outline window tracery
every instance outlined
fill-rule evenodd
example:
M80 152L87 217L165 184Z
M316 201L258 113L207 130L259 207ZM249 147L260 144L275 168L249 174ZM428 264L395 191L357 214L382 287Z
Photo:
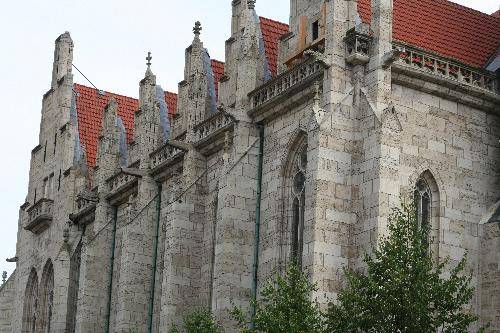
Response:
M28 279L27 285L25 293L25 297L23 311L23 316L22 333L34 333L36 326L38 314L38 277L36 272L33 268Z
M440 228L440 193L435 178L429 170L422 173L415 183L414 192L414 200L416 211L417 228L426 230L427 236L424 242L428 250L428 254L432 256L436 262L439 262L439 250Z
M52 262L49 260L45 266L42 278L40 294L40 302L39 319L37 323L38 328L36 332L42 333L46 333L50 332L53 313L54 287L54 271Z
M304 142L299 148L297 152L290 163L291 163L290 173L291 183L290 198L292 215L291 213L291 230L290 255L292 260L300 267L302 266L303 244L305 201L306 178L307 162L307 146Z
M424 179L420 178L417 182L415 188L414 195L417 212L417 221L419 229L428 228L429 226L430 220L431 204L432 192L430 187Z

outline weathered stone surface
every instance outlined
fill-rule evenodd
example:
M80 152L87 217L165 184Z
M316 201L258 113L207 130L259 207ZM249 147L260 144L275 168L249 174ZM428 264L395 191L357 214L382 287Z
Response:
M149 67L140 83L140 109L135 118L134 141L128 146L129 166L120 170L119 132L116 123L117 106L111 101L105 109L96 168L85 173L74 157L77 128L70 120L73 42L67 33L57 40L51 89L43 99L39 145L32 153L27 203L20 209L16 272L0 290L0 332L24 332L35 314L45 313L50 304L41 301L37 310L30 309L30 302L49 290L53 291L51 332L148 332L163 332L182 322L182 317L197 308L209 308L228 332L236 331L227 311L235 304L248 309L255 283L257 295L265 280L276 270L281 271L300 252L302 267L319 286L316 296L324 306L339 293L343 282L342 268L363 269L362 256L386 234L390 210L413 196L419 181L424 181L430 193L431 248L436 261L450 257L452 266L468 253L468 266L476 291L471 306L484 322L492 322L491 332L500 332L499 222L490 220L500 196L500 117L492 108L495 98L490 92L483 104L475 88L462 87L460 97L453 87L443 88L424 75L416 77L412 69L380 62L392 48L392 0L372 0L374 42L369 61L347 65L344 36L356 23L356 1L294 0L291 4L291 33L280 41L278 71L293 80L294 69L313 68L316 72L305 73L298 89L282 89L278 99L255 106L248 93L269 98L269 87L281 87L274 81L265 84L264 59L259 49L259 26L246 0L234 0L231 38L226 44L225 77L219 88L219 112L215 117L206 88L208 78L204 66L204 51L199 24L194 25L195 38L186 51L185 80L179 84L178 113L172 123L173 140L164 144L155 96L156 78ZM53 200L52 222L37 234L24 229L29 219L28 209L42 198ZM44 272L52 264L54 272L52 289ZM319 26L317 40L312 40L314 22ZM260 233L255 234L257 218L260 215ZM224 119L220 127L209 119ZM264 129L264 141L260 141L260 127ZM259 158L262 157L262 171L259 175Z

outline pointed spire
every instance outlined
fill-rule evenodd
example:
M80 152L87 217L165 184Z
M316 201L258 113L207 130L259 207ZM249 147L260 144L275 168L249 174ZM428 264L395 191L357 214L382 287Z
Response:
M256 8L255 7L256 0L247 0L247 3L248 9L252 10Z
M194 36L195 34L195 39L198 40L200 39L201 32L202 30L201 22L200 21L196 21L193 30Z

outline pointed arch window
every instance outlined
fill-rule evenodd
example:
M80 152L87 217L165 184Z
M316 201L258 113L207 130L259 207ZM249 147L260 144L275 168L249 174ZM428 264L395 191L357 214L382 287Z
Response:
M23 308L23 312L22 333L34 333L36 326L38 314L38 277L36 272L33 268L28 279L27 286L25 292L24 304Z
M437 262L439 259L439 247L440 225L439 211L440 203L440 196L437 184L433 176L430 171L424 171L415 183L414 194L414 200L416 208L417 226L420 229L424 229L428 231L428 236L425 241L429 251Z
M52 262L49 260L45 266L42 277L40 299L40 318L37 323L40 328L36 331L42 333L49 333L51 329L51 323L53 314L54 288L54 271Z
M305 142L300 145L297 153L293 157L290 171L291 189L290 193L291 199L291 232L290 236L291 240L290 245L290 255L292 260L300 267L302 266L304 225L305 201L306 178L307 160L307 145Z
M415 203L417 211L417 218L418 228L420 229L429 227L430 219L432 197L432 193L430 187L427 183L424 178L421 178L417 181L414 193Z

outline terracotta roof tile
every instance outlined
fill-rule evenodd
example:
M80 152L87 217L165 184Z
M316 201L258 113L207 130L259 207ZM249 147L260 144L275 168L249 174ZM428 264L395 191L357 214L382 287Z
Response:
M394 22L393 31L394 39L444 55L475 67L482 67L500 44L500 10L491 16L445 0L394 0ZM134 114L138 108L138 100L133 98L106 92L102 97L95 89L76 84L74 89L80 94L77 98L77 105L80 139L86 150L89 166L95 166L97 150L97 142L101 126L103 109L111 97L115 97L119 106L118 115L123 118L127 132L127 139L131 141L133 134ZM288 25L260 16L260 24L265 46L265 50L272 75L276 75L277 69L278 47L279 38L290 30ZM365 22L369 22L371 13L370 0L358 0L358 7L360 14ZM218 96L218 84L224 72L224 63L216 60L212 60L212 67L214 72L216 91ZM166 92L165 97L171 115L177 113L177 94Z
M471 9L446 0L394 0L394 12L393 39L400 41L446 56L475 67L483 67L500 43L500 18ZM369 23L371 14L370 0L358 0L358 9L363 20Z
M277 72L278 46L279 38L283 35L289 32L289 26L286 24L262 17L260 17L260 24L265 46L265 50L269 65L269 68L273 77Z
M224 62L221 62L217 60L212 59L211 62L212 69L214 74L214 79L216 94L216 95L218 99L218 95L219 83L220 79L224 74L224 66L225 66Z
M75 84L75 90L77 94L76 102L80 141L86 152L87 156L87 163L89 167L94 167L96 163L98 139L101 130L103 113L104 108L112 97L116 99L118 106L118 114L123 120L127 135L127 141L129 142L133 139L134 119L134 113L138 110L139 104L137 99L108 92L104 92L101 96L96 89L77 84ZM175 114L177 107L177 94L166 92L165 97L169 110L170 115Z

